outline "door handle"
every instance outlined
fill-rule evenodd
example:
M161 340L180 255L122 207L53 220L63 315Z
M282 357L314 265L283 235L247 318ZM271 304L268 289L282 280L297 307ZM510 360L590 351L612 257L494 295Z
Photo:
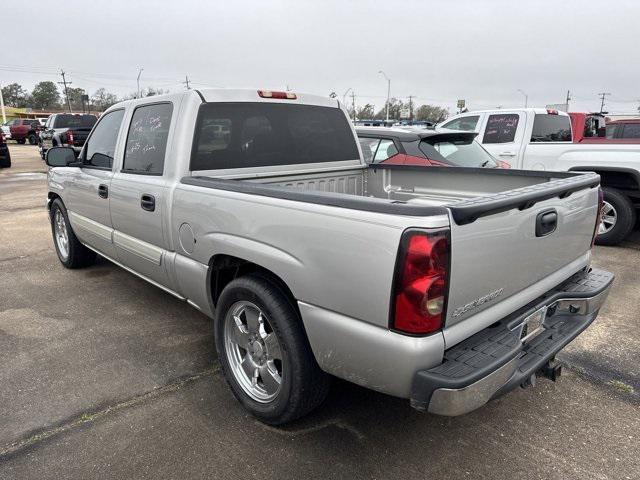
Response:
M508 152L503 152L499 153L499 156L508 157L515 157L516 155L516 153L506 151Z
M149 211L153 212L155 209L155 198L153 195L147 194L142 194L141 199L141 206L143 210Z
M100 184L98 187L98 193L99 197L104 198L108 198L108 186L104 184Z

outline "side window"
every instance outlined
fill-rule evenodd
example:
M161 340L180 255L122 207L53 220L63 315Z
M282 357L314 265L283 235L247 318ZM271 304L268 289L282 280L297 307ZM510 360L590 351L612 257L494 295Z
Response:
M531 142L571 142L572 140L570 117L566 115L548 114L535 114Z
M89 166L104 168L111 168L113 164L113 159L115 151L118 134L124 115L124 110L117 110L108 113L102 116L99 122L93 130L86 144L83 164Z
M519 114L495 114L489 116L487 122L483 139L483 144L509 143L514 141L519 121Z
M477 125L478 121L480 117L477 115L472 115L470 116L466 116L455 119L442 125L442 129L443 128L462 131L474 131Z
M622 132L622 138L630 138L635 139L640 138L640 124L636 123L628 123L623 126L624 128Z
M368 164L372 163L376 150L380 141L379 139L371 138L359 138L359 142L361 147L364 160Z
M164 103L136 107L129 127L122 171L132 173L163 175L163 171L167 142L173 107L172 103ZM213 130L214 137L219 133Z
M374 156L373 163L378 163L383 161L397 154L398 151L393 141L384 139L381 140L379 145Z

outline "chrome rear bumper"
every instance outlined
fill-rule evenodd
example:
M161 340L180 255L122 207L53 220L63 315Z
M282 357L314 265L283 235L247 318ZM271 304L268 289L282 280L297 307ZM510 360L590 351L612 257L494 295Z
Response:
M465 414L482 406L492 399L525 382L549 363L560 350L575 338L593 322L606 299L613 281L613 274L600 270L592 269L575 275L559 286L513 314L446 351L443 363L431 369L418 372L414 379L411 401L412 407L440 415L453 416ZM526 321L539 311L545 315L542 327L534 336L527 331Z

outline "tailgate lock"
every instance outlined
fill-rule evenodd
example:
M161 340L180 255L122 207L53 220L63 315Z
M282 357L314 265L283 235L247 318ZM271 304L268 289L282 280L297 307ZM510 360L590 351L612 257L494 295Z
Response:
M537 215L536 220L536 226L535 231L536 237L542 237L548 235L552 233L556 230L558 217L557 211L554 209L549 209L541 212Z

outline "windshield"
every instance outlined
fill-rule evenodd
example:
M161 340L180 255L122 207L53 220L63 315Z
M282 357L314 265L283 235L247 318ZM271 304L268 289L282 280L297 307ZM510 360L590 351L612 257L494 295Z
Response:
M475 140L465 139L456 139L444 140L440 137L432 140L428 138L424 139L420 142L420 150L431 160L441 161L462 167L477 167L496 168L498 165L491 155L479 144Z
M55 123L53 128L92 128L98 119L93 115L70 115L64 114L62 115L58 115L55 119Z

